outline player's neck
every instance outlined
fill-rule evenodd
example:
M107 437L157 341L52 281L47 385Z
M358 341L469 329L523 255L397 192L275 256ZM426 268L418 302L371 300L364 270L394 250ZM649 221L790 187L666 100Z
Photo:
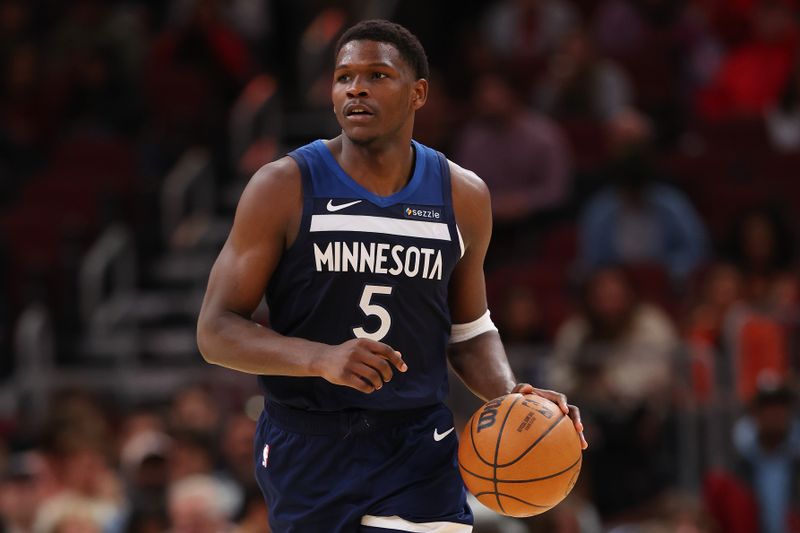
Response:
M365 145L359 145L354 143L343 134L331 143L334 155L347 174L363 187L380 196L389 196L403 189L410 179L414 167L415 155L410 141L380 143L376 142Z

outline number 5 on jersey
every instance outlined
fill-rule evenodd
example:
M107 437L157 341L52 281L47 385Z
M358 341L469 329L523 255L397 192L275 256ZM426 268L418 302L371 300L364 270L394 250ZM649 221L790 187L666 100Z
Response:
M379 304L371 302L373 295L391 295L393 287L389 286L373 285L366 285L363 291L360 299L359 306L366 317L377 316L380 322L379 327L373 332L368 332L362 327L353 328L354 335L358 338L365 338L376 341L381 341L389 331L391 326L391 317L387 309Z

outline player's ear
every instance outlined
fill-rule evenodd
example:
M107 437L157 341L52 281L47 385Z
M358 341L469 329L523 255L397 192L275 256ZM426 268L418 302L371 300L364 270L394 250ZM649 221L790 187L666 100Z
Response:
M424 105L427 100L428 90L428 82L425 78L421 78L416 81L412 90L412 103L414 110L418 110Z

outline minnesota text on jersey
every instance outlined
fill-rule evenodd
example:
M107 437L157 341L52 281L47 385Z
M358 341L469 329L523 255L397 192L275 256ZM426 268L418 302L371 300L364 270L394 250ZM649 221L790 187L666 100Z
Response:
M315 243L313 244L316 268L317 272L350 272L385 274L395 276L404 275L410 278L417 278L442 280L442 255L440 250L431 248L373 243L333 241L327 244L324 251Z

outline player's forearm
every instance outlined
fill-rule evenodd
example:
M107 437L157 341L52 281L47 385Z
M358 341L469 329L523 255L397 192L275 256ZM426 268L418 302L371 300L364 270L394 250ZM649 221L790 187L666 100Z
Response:
M311 376L318 375L314 364L320 354L328 345L297 338L283 336L268 328L263 327L241 316L231 312L226 312L211 316L201 316L198 322L197 339L199 350L207 362L235 370L253 374L295 376Z
M486 401L511 392L516 382L497 331L490 331L463 342L451 344L448 349L448 358L453 369L468 388L478 397Z

